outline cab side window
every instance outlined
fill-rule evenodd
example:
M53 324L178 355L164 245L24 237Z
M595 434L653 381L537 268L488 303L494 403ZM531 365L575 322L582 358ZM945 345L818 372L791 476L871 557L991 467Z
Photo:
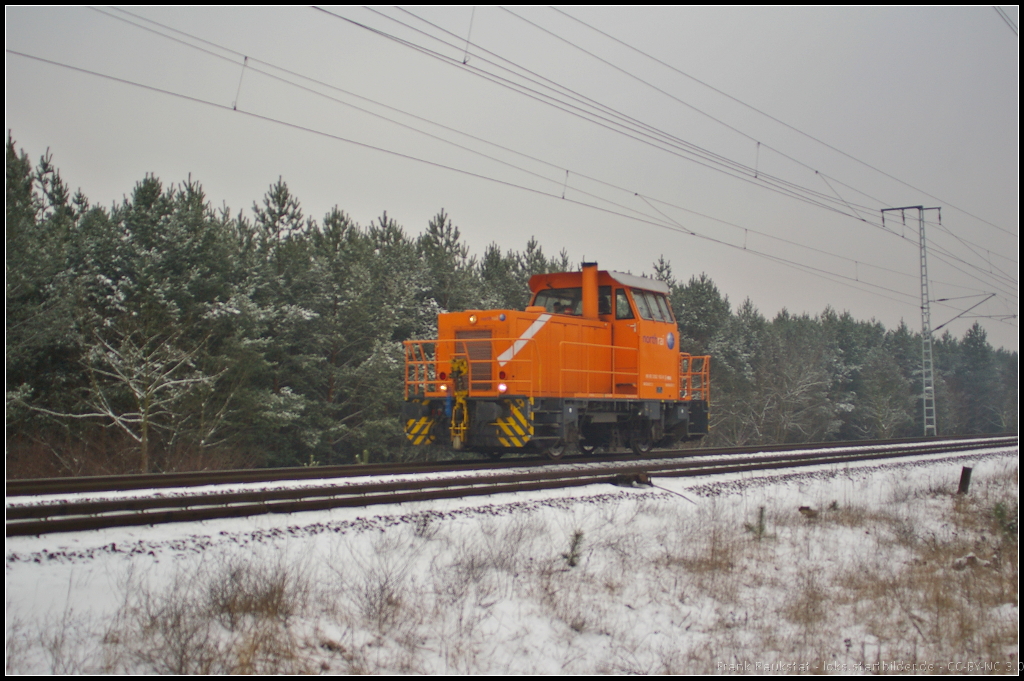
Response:
M582 288L574 287L575 288L552 289L543 290L536 295L533 305L545 307L546 311L550 313L573 315L578 316L582 314Z
M599 286L599 306L598 315L606 315L611 314L611 286Z
M615 318L619 320L624 319L634 319L634 315L624 289L616 289L615 304Z

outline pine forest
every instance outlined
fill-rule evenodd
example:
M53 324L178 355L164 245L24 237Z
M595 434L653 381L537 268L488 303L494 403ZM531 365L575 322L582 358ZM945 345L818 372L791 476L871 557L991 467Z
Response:
M524 307L528 302L528 279L532 274L578 269L578 254L547 255L534 238L516 252L492 244L481 254L471 253L452 217L441 209L427 225L401 226L386 213L362 226L337 207L319 219L305 214L299 200L280 179L247 211L216 210L197 182L166 185L154 176L141 179L122 203L106 208L71 190L47 153L35 166L8 136L6 161L7 289L7 469L9 478L248 467L316 465L453 456L451 451L407 447L400 422L404 340L434 337L438 311ZM701 446L909 437L921 435L921 335L906 324L890 329L830 308L815 315L786 312L766 319L749 299L734 305L705 273L677 281L668 257L662 255L647 274L669 284L683 352L712 355L711 434ZM962 338L940 335L934 341L937 420L942 435L1016 431L1018 353L993 348L977 323Z

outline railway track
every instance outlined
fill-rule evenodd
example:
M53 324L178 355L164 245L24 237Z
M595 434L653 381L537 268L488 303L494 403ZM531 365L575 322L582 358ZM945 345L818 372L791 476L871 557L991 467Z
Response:
M505 462L456 462L443 465L353 466L275 471L241 471L151 476L121 476L98 479L65 479L61 493L192 487L201 485L279 482L301 480L312 481L307 485L274 489L196 490L164 496L156 494L139 498L84 500L16 500L19 496L57 493L56 480L7 482L6 536L29 535L143 525L298 512L571 487L598 484L645 484L653 477L682 477L836 464L982 449L1019 446L1017 435L983 438L902 440L863 444L833 443L781 447L759 448L757 455L735 449L666 451L638 461L635 456L579 458L544 466L540 460L512 460ZM358 481L359 477L402 474L419 477L384 481ZM443 473L443 477L426 477L427 473Z
M495 469L513 469L554 464L545 457L504 458L499 461L488 459L422 463L323 466L245 470L228 470L189 472L30 479L6 481L6 497L193 487L209 485L237 484L431 473L443 473ZM976 439L980 436L942 437L814 443L756 446L758 452L782 452L798 448L804 450L844 447L885 446ZM710 457L748 453L751 449L750 445L741 447L659 450L646 455L645 460L686 457ZM604 453L594 456L567 457L557 464L602 463L620 461L637 461L636 456L628 453Z

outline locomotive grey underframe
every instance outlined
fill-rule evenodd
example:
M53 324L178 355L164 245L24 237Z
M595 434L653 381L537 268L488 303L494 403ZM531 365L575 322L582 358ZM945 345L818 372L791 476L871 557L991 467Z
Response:
M509 451L516 448L503 445L498 439L503 435L495 421L509 416L512 402L523 400L526 413L522 414L533 424L534 431L527 448L543 450L560 442L571 446L582 443L588 446L627 446L630 428L648 432L653 442L683 441L708 434L708 402L703 400L678 401L535 398L531 407L528 398L521 396L505 396L500 398L468 398L470 425L466 446L472 449ZM444 400L433 399L420 402L406 402L403 409L404 419L416 419L430 415L434 420L437 435L446 432L448 427Z
M640 432L650 437L652 444L682 441L708 434L708 406L706 401L610 400L586 400L555 400L564 403L561 437L565 443L574 444L581 442L587 446L627 446L632 433Z

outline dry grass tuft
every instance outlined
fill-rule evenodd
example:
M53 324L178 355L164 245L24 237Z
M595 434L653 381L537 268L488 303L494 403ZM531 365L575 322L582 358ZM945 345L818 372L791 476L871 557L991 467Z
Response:
M730 572L737 566L741 553L740 546L735 533L727 529L716 526L705 536L689 537L688 547L674 560L691 573L709 575L720 575Z
M788 601L782 612L787 620L799 626L804 637L813 632L816 627L826 619L829 598L818 572L810 571L800 575L798 579L798 586L794 595Z
M235 559L220 572L212 576L207 587L207 596L209 609L224 627L234 632L251 620L278 621L287 622L288 618L303 608L306 594L302 588L305 580L292 569L280 563L267 567L255 567L250 561Z
M293 567L277 562L247 561L238 557L219 570L209 571L201 566L194 572L179 572L165 590L154 591L131 579L126 586L126 600L103 639L107 647L108 671L144 671L165 674L270 673L306 673L313 671L300 653L301 642L289 625L289 618L306 611L311 596L309 581Z

